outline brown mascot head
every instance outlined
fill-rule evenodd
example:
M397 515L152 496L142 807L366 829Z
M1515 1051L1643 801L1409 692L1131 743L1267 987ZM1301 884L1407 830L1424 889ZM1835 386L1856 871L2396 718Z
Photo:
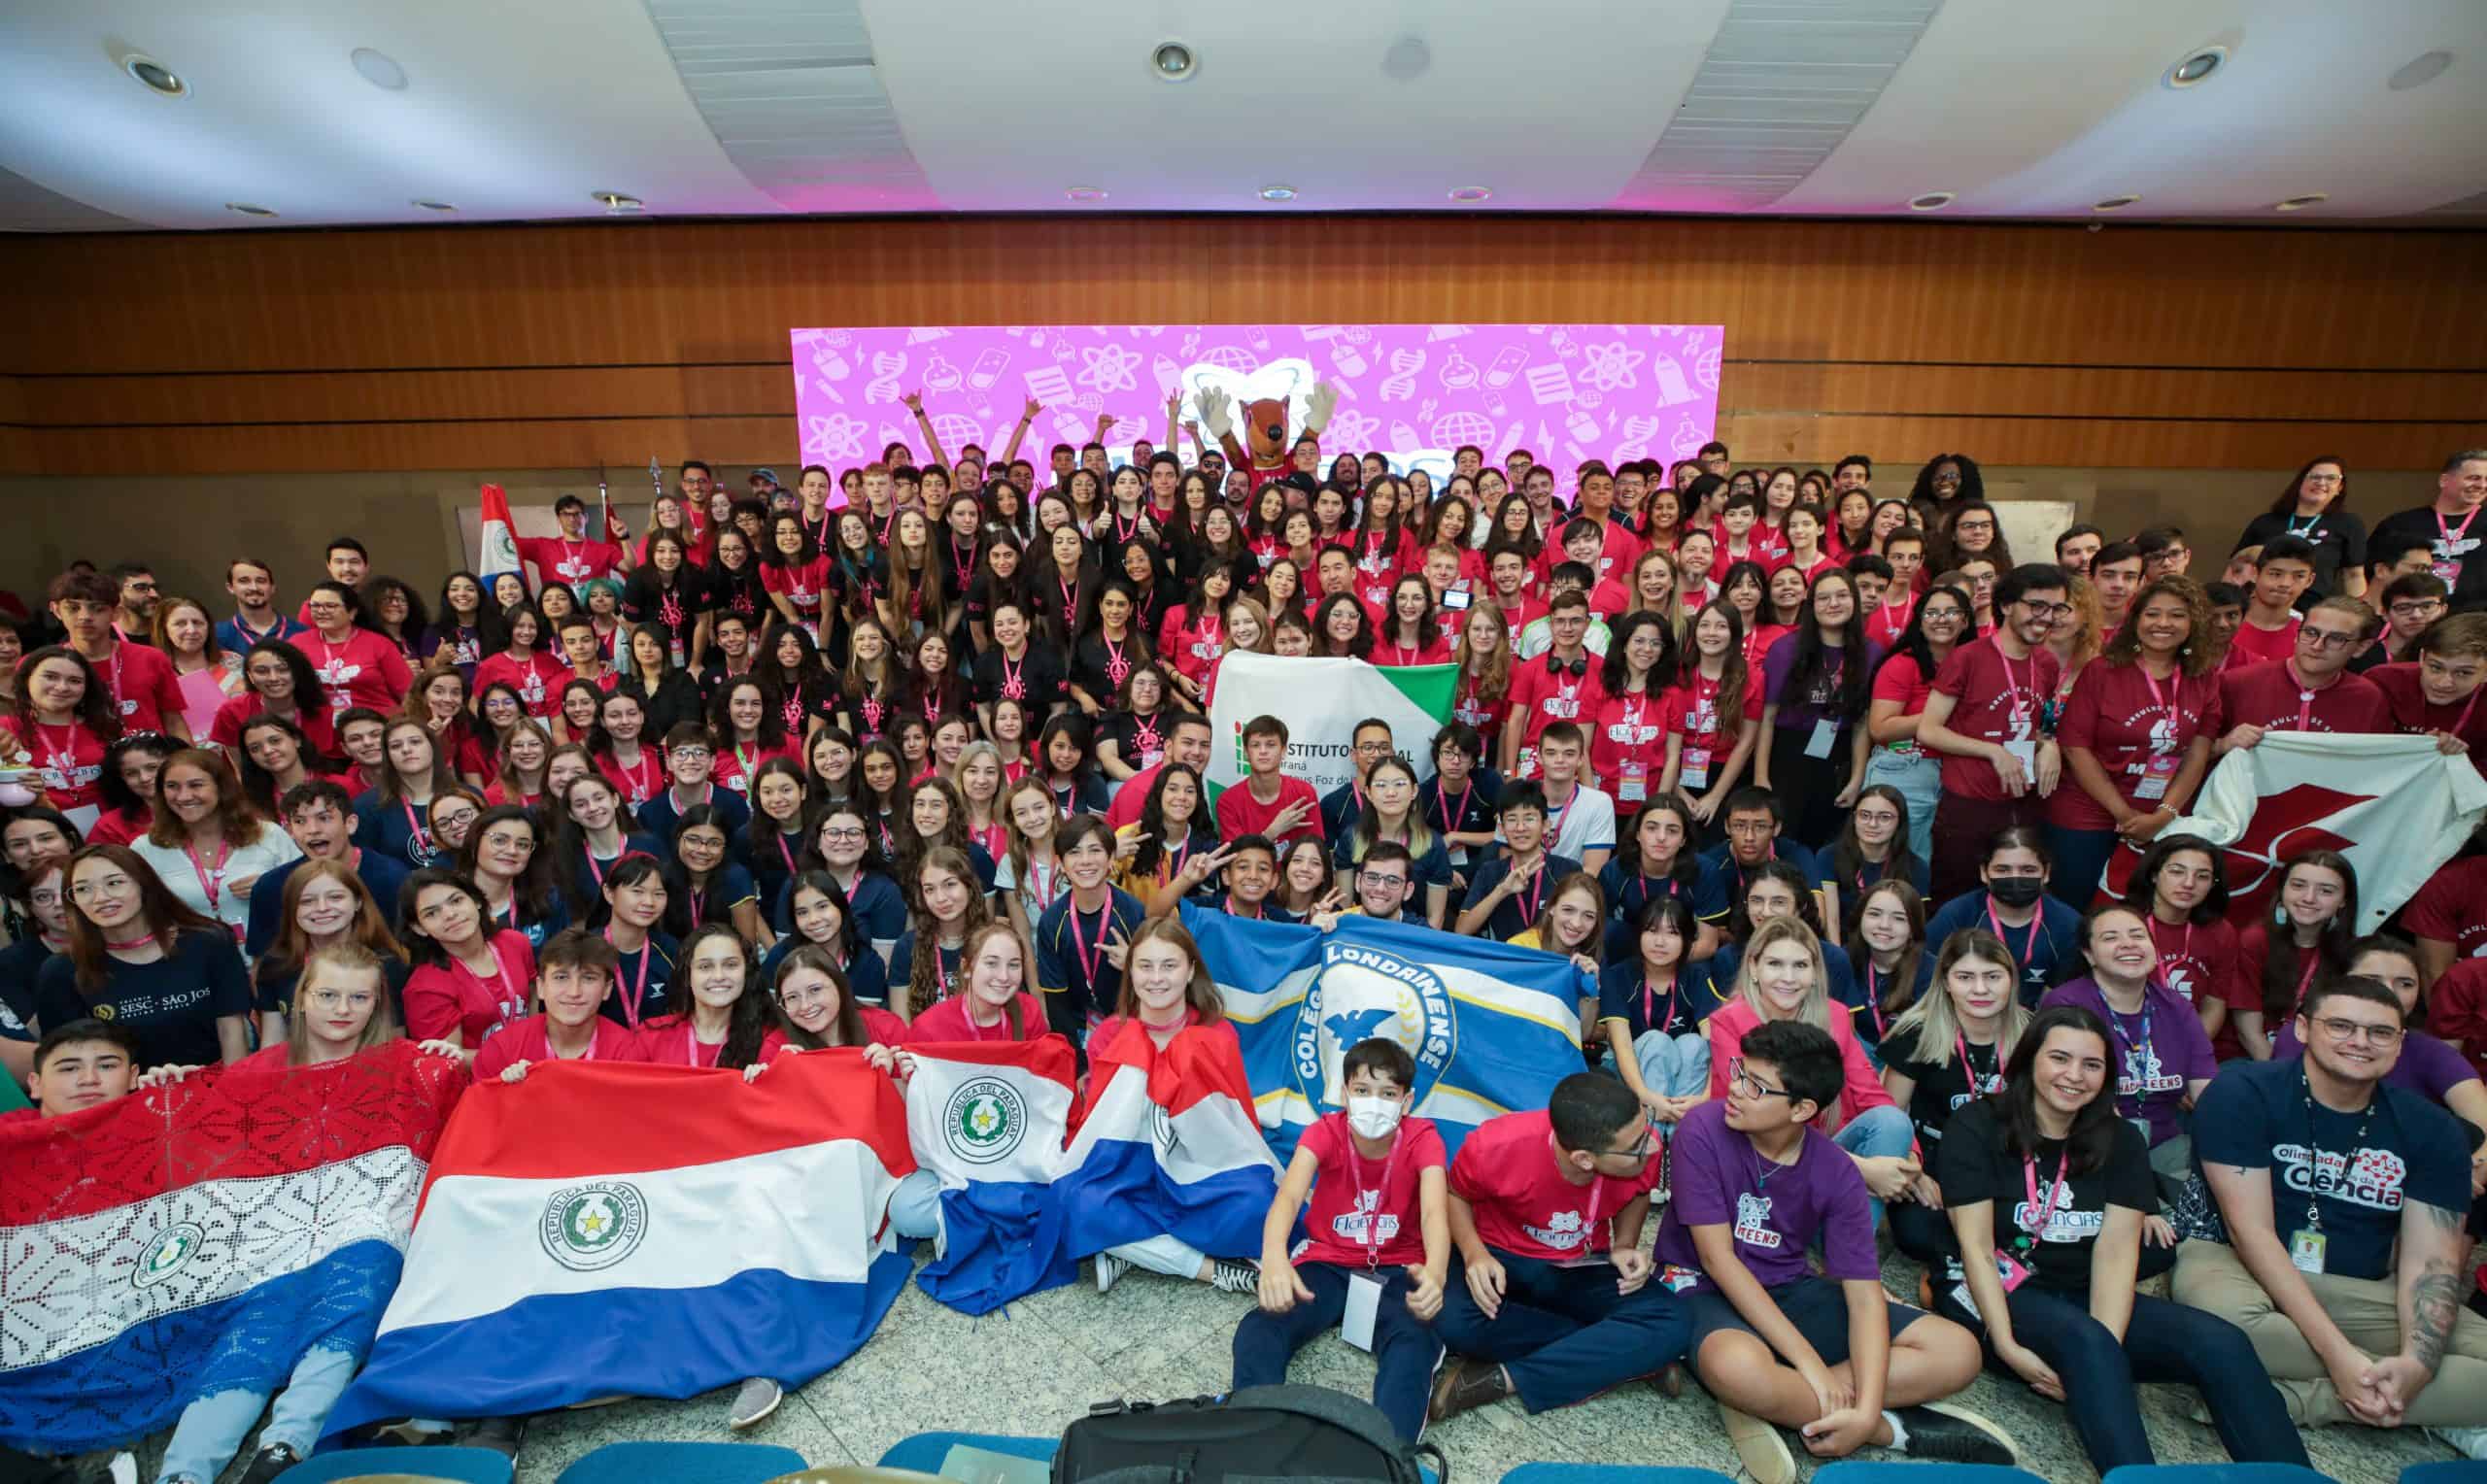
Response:
M1267 468L1280 464L1288 452L1287 439L1288 402L1282 398L1265 398L1241 404L1241 421L1244 439L1256 466Z

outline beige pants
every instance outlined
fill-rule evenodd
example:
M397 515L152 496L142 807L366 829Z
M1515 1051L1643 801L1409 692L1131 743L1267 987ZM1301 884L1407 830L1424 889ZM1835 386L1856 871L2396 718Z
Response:
M2356 1422L2340 1400L2325 1366L2295 1323L2282 1311L2229 1245L2199 1239L2183 1242L2172 1277L2171 1296L2176 1301L2221 1315L2243 1329L2298 1421L2310 1425ZM2465 1307L2458 1311L2453 1333L2435 1379L2413 1400L2404 1416L2408 1426L2487 1426L2487 1319ZM2398 1353L2403 1348L2396 1282L2309 1273L2304 1279L2323 1309L2351 1343L2377 1359Z

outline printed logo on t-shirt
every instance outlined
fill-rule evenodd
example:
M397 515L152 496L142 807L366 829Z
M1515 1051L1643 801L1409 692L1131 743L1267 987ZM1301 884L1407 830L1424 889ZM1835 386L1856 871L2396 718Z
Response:
M1773 1198L1753 1193L1743 1193L1738 1196L1733 1236L1737 1241L1760 1247L1775 1249L1782 1245L1782 1234L1768 1226Z
M1553 1214L1544 1228L1522 1223L1522 1231L1533 1239L1550 1248L1567 1250L1583 1246L1589 1235L1581 1213L1574 1211L1561 1211Z
M2058 1207L2053 1214L2045 1231L2039 1234L2039 1240L2060 1243L2076 1243L2098 1235L2103 1230L2104 1210L2085 1212ZM2015 1202L2011 1217L2015 1229L2026 1231L2033 1213L2027 1199Z
M2190 1003L2196 998L2193 971L2194 965L2190 960L2175 958L2163 958L2161 961L2163 983Z
M2273 1154L2282 1165L2282 1179L2291 1191L2317 1195L2381 1211L2396 1211L2402 1208L2406 1165L2398 1154L2388 1149L2360 1148L2353 1159L2334 1151L2317 1150L2312 1164L2320 1167L2321 1175L2309 1192L2309 1162L2306 1147L2291 1143L2273 1146Z
M1968 1105L1979 1097L1999 1095L2004 1089L2004 1080L1999 1070L1992 1074L1981 1076L1970 1070L1966 1076L1971 1089L1953 1096L1950 1099L1950 1109L1957 1111Z
M2119 1095L2129 1096L2147 1093L2171 1091L2183 1088L2184 1079L2167 1071L2159 1056L2155 1044L2147 1043L2129 1049L2126 1054L2124 1070L2119 1082Z
M1361 1244L1366 1241L1369 1228L1377 1232L1380 1243L1386 1244L1398 1237L1401 1218L1395 1213L1378 1212L1381 1190L1357 1192L1354 1209L1339 1214L1333 1221L1334 1234L1343 1240Z

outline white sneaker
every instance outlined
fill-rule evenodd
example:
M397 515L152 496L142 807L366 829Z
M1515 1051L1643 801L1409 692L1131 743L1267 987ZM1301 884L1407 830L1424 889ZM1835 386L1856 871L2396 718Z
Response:
M1108 1293L1114 1285L1133 1265L1130 1261L1107 1252L1099 1252L1094 1259L1096 1287L1099 1294Z
M1774 1424L1720 1402L1717 1404L1722 1426L1743 1466L1758 1484L1794 1484L1797 1469L1789 1448Z
M2468 1458L2474 1460L2487 1459L2487 1426L2473 1427L2430 1427L2425 1430L2427 1434L2450 1446Z
M730 1428L737 1431L750 1428L771 1415L779 1406L783 1398L783 1387L775 1380L765 1378L749 1378L742 1383L731 1406L729 1420Z

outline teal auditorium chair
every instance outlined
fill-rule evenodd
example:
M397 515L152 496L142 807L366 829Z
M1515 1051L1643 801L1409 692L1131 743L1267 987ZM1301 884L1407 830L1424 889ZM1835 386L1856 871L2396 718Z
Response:
M633 1441L605 1444L580 1457L560 1473L557 1484L757 1484L808 1467L807 1461L795 1449L769 1444L704 1441L663 1442Z
M294 1466L282 1475L289 1484L341 1484L346 1481L376 1476L404 1476L454 1481L458 1484L512 1484L513 1462L500 1452L485 1448L454 1446L417 1447L382 1446L323 1452Z
M2018 1467L1902 1460L1880 1461L1838 1461L1821 1467L1812 1477L1814 1484L2046 1484L2041 1476ZM2267 1480L2261 1484L2313 1484L2314 1475L2303 1481ZM2198 1479L2191 1484L2209 1484Z
M962 1444L990 1452L1039 1461L1051 1461L1059 1445L1059 1436L1024 1436L948 1432L932 1432L907 1436L885 1452L877 1462L878 1467L937 1474L952 1446ZM1605 1479L1601 1484L1720 1484L1720 1475L1698 1469L1675 1470L1623 1470L1633 1477ZM1429 1465L1420 1469L1427 1484L1439 1484ZM587 1484L564 1475L559 1484Z
M2487 1462L2463 1459L2415 1464L2405 1467L2400 1476L2399 1484L2487 1484Z
M1729 1476L1705 1467L1682 1466L1642 1466L1554 1463L1549 1462L1520 1465L1502 1475L1501 1484L1722 1484Z
M2109 1470L2102 1484L2335 1484L2330 1476L2310 1468L2279 1463L2231 1463L2215 1464L2125 1466Z

